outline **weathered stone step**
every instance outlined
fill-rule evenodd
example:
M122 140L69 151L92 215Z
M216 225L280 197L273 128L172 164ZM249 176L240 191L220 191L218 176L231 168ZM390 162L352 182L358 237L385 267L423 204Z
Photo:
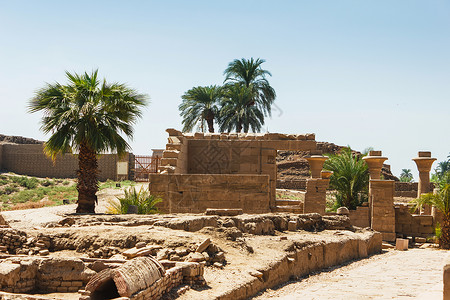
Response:
M299 200L285 199L276 199L275 203L276 203L277 206L290 206L301 205L303 202Z
M278 204L275 208L274 212L284 212L299 213L303 213L303 207L297 205L289 206L278 206Z

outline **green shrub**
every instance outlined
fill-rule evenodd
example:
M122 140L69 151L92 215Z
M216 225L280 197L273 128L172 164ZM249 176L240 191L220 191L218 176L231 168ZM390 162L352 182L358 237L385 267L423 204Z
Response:
M135 187L130 187L129 189L125 189L125 193L124 197L117 197L118 202L116 201L110 201L110 206L108 209L108 213L119 214L126 214L130 205L134 205L138 207L138 214L153 214L158 212L156 204L162 201L161 199L151 195L149 191L141 187L138 192Z
M14 192L18 192L18 188L17 188L13 186L6 186L4 189L5 194L8 195Z
M39 183L38 179L37 179L34 177L29 178L25 176L18 177L16 176L17 177L12 177L12 181L15 183L19 184L19 185L28 189L32 189L36 188Z
M5 179L0 179L0 186L1 186L5 185L9 183L9 181Z
M71 183L67 180L65 180L61 183L64 185L68 185Z
M40 185L45 187L52 186L55 184L52 180L46 179L42 181L41 180Z
M333 173L330 178L330 187L336 190L336 202L333 209L341 206L345 206L349 209L355 209L368 199L369 172L366 163L359 157L353 154L350 148L343 148L340 154L336 155L330 155L329 159L324 164L324 169L334 172Z

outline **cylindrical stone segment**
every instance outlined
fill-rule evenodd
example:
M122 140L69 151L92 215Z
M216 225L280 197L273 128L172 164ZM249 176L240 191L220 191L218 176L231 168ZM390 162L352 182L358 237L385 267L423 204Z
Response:
M327 156L317 155L313 155L311 156L306 158L310 166L311 176L313 178L321 178L321 173L324 163L328 158Z
M419 197L423 194L431 192L430 185L430 175L429 175L433 162L437 159L431 157L431 152L427 151L420 151L417 158L411 159L416 163L419 173L419 177L418 190L417 197ZM431 208L429 205L425 205L421 210L421 214L425 214L427 215L431 214Z
M370 151L368 156L364 157L363 158L363 159L366 163L368 165L370 177L371 180L376 179L380 179L381 175L381 170L383 166L384 161L388 158L380 156L382 155L382 151Z
M419 198L421 194L431 192L430 187L430 182L429 173L431 169L433 162L437 159L431 157L431 152L425 151L422 151L418 152L418 156L419 157L411 159L416 163L419 173L418 196Z

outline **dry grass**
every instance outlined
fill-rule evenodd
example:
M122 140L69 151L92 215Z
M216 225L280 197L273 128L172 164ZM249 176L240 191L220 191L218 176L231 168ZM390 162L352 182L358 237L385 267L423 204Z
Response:
M39 208L49 206L54 206L55 204L55 202L48 199L43 199L37 202L31 202L31 201L23 203L19 203L14 205L9 209L11 210L21 210Z

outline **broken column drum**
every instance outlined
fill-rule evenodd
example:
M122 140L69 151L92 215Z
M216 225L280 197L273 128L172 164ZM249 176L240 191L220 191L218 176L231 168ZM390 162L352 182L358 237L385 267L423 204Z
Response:
M155 259L151 257L138 257L115 269L106 269L93 276L86 286L86 290L91 292L91 300L113 299L119 297L129 297L138 292L148 287L164 276L165 272L164 267Z

